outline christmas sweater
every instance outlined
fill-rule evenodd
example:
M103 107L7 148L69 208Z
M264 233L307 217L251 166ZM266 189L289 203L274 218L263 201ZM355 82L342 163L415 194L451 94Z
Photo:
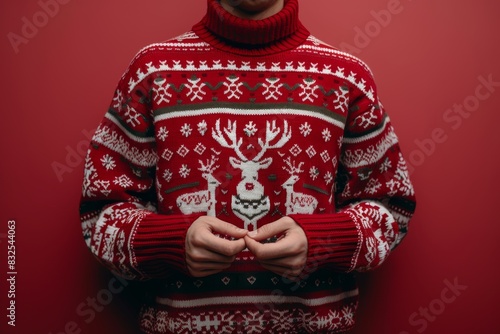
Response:
M314 38L298 20L298 0L288 0L280 13L260 21L240 19L226 12L216 0L208 0L207 14L191 31L162 43L147 46L136 55L119 82L109 107L93 138L86 158L80 212L85 242L97 259L115 273L132 280L151 280L157 282L152 299L145 302L140 315L140 325L143 333L334 333L346 331L353 327L358 294L354 273L379 267L406 234L415 205L414 192L393 126L380 101L371 71L362 61ZM290 281L262 268L248 249L240 253L229 270L203 278L191 277L186 268L184 247L186 230L201 215L215 216L244 229L253 230L288 215L303 228L308 241L308 260L299 281Z

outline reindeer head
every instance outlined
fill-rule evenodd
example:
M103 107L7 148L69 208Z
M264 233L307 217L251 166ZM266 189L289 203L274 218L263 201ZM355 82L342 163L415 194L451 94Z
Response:
M304 163L304 162L299 163L298 167L295 161L292 162L290 157L286 158L284 161L286 165L287 166L283 166L283 169L287 171L290 175L290 176L282 185L283 188L293 187L293 186L300 178L298 174L303 172L302 167Z
M203 161L199 160L200 166L202 166L198 169L202 172L202 177L207 180L208 184L212 186L218 186L221 184L213 175L214 170L218 168L219 166L220 165L215 166L215 164L218 159L217 157L213 156L212 155L211 160L207 160L206 164Z
M254 158L249 159L242 153L241 148L244 140L240 137L238 140L236 131L237 127L236 121L232 122L228 120L228 126L222 130L230 141L228 141L220 129L220 120L217 120L215 128L212 132L213 137L221 146L233 149L237 157L230 157L229 160L234 169L241 169L241 180L236 189L239 198L243 200L255 200L262 199L264 195L264 187L258 180L258 174L259 170L268 168L272 162L272 158L263 158L268 149L282 148L291 137L291 127L289 127L287 121L284 122L284 126L281 138L277 142L273 142L282 130L276 126L276 121L266 122L266 135L265 139L259 138L258 141L261 149Z

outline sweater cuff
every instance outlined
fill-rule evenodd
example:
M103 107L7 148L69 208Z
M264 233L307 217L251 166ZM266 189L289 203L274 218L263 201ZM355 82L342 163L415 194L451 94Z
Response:
M337 213L333 214L311 215L304 214L302 215L288 215L293 219L301 226L305 233L308 241L308 257L305 270L310 273L321 267L327 266L342 272L349 272L353 270L359 254L362 236L360 231L357 225L348 213Z
M152 278L163 278L168 276L175 271L179 272L187 273L185 254L185 239L187 230L200 215L171 215L149 214L139 223L132 236L132 260L137 270L147 277Z

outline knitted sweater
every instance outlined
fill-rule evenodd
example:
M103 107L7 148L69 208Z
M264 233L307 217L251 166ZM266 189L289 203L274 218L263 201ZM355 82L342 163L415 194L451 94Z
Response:
M119 82L109 107L92 140L86 159L80 212L84 238L92 253L113 272L132 280L155 280L159 282L153 300L142 308L140 319L142 330L147 333L333 333L346 331L353 326L358 294L354 273L378 267L405 236L415 205L414 193L394 129L379 99L372 74L365 63L314 38L298 20L298 0L287 0L282 12L259 22L234 17L223 9L217 0L208 0L207 14L191 31L162 43L147 46L136 55ZM203 278L192 278L187 271L184 251L186 230L201 215L215 216L249 231L288 215L304 229L308 244L308 260L299 282L292 282L262 268L248 249L240 253L229 270Z

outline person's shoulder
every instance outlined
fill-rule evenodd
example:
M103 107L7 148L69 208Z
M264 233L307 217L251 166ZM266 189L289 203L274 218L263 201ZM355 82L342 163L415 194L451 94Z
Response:
M146 58L157 55L164 55L165 52L180 51L180 52L192 49L206 46L206 43L201 40L193 31L188 31L179 36L173 37L162 42L148 44L138 51L133 59L133 62Z
M332 63L336 65L336 68L332 68L333 71L345 71L349 70L358 72L363 72L373 77L373 73L367 63L358 57L350 53L344 51L323 41L312 35L310 35L302 46L302 48L306 49L311 52L326 58Z

